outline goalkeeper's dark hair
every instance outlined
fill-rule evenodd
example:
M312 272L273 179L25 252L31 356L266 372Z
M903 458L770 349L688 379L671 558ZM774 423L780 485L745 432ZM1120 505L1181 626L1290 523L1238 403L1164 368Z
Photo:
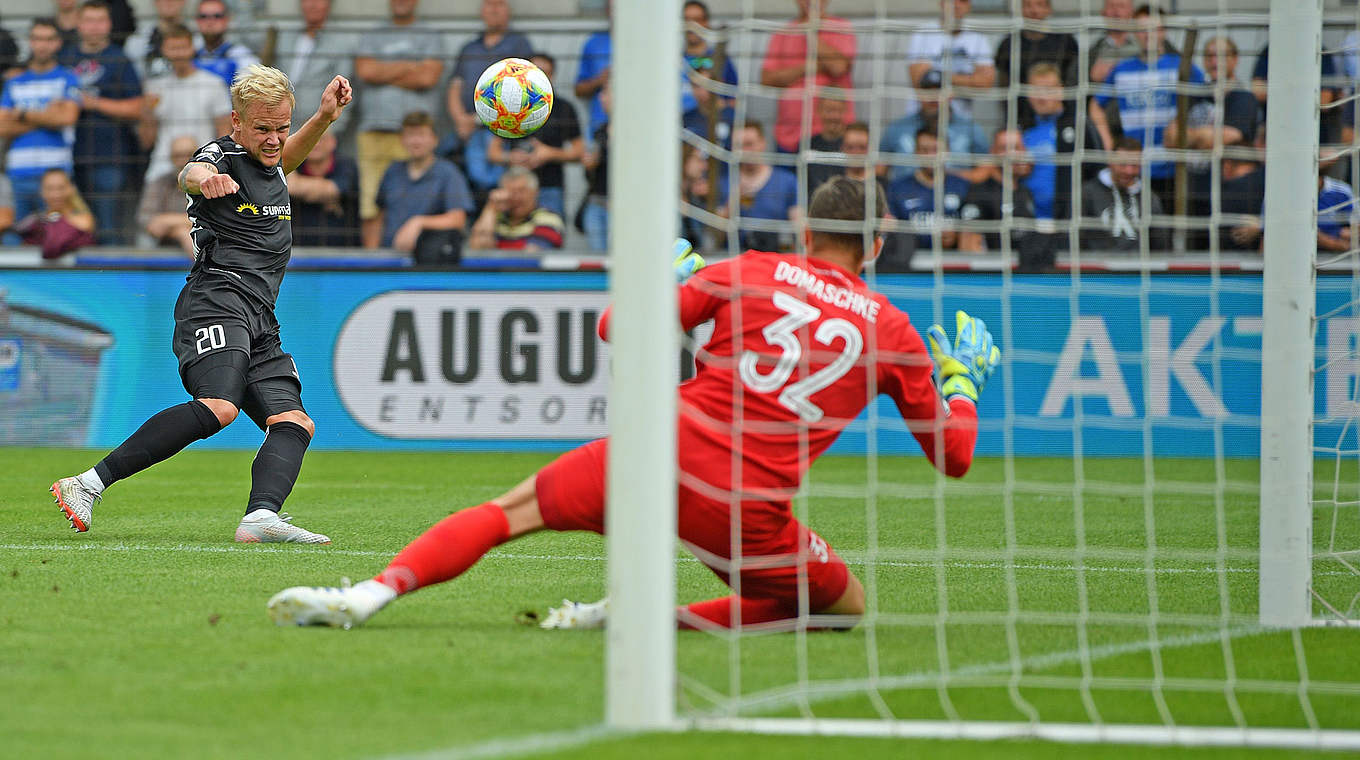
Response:
M866 205L871 203L871 219L875 221L884 217L886 209L885 194L882 184L875 182L874 199L866 200L866 182L841 175L829 179L815 190L808 205L808 222L815 244L858 252L860 256L864 255L866 248L863 226L866 219ZM843 222L855 222L860 229L849 229Z

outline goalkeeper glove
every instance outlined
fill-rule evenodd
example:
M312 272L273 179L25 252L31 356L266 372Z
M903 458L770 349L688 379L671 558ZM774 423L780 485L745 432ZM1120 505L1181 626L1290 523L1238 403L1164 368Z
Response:
M951 350L947 336L940 325L933 325L926 331L932 357L936 365L938 378L941 383L941 392L947 402L958 396L965 397L976 403L978 396L1000 359L1000 350L994 346L992 337L981 319L973 318L961 310L956 312L956 338Z
M677 238L673 245L674 260L673 265L678 282L683 284L690 276L705 266L706 262L699 254L693 252L692 245L689 241L683 238Z

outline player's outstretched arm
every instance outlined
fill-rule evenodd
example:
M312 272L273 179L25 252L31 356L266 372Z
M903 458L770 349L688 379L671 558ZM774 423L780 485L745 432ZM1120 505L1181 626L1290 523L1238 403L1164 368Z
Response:
M324 90L317 111L285 142L281 164L285 173L290 173L303 163L321 136L340 116L346 106L353 102L353 91L349 82L344 76L336 75Z
M180 189L191 195L199 195L211 199L225 196L239 191L239 185L229 175L220 173L212 163L191 161L183 168L178 176Z
M898 385L891 374L886 377L888 391L895 399L914 436L933 465L949 477L962 477L971 466L977 433L976 403L979 393L1001 357L983 322L960 311L956 315L956 339L951 343L940 325L932 326L927 332L934 378L922 374L924 369L919 363L911 365Z
M699 253L694 252L692 244L686 238L678 238L673 242L672 253L673 257L672 266L679 284L683 285L691 276L706 266L706 262ZM609 329L612 312L612 305L606 308L597 326L597 333L602 340L608 341ZM685 311L684 292L682 288L681 304L682 322Z

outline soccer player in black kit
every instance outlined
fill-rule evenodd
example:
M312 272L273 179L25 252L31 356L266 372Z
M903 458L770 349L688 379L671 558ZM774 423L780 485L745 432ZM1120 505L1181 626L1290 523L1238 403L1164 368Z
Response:
M300 402L301 382L291 355L283 351L273 310L291 251L291 208L285 175L301 165L320 137L353 99L350 83L338 75L326 87L316 113L290 137L294 94L286 75L275 69L255 64L238 74L231 88L233 132L202 147L179 174L179 185L188 195L196 260L175 306L173 345L183 383L193 400L159 412L86 473L59 480L50 487L58 505L77 531L90 529L92 508L107 487L175 454L194 441L210 437L232 422L242 409L266 434L251 468L252 486L246 512L234 536L238 542L330 543L328 537L296 527L280 509L295 482L315 427Z

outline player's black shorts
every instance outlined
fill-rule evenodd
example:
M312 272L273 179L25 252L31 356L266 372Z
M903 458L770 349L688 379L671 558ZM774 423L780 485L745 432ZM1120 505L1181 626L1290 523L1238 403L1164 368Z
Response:
M301 384L292 356L281 348L278 324L271 309L256 305L239 292L195 277L182 290L174 309L175 325L172 341L183 385L193 398L219 398L229 401L244 411L263 429L266 417L288 411L305 411L300 398Z

